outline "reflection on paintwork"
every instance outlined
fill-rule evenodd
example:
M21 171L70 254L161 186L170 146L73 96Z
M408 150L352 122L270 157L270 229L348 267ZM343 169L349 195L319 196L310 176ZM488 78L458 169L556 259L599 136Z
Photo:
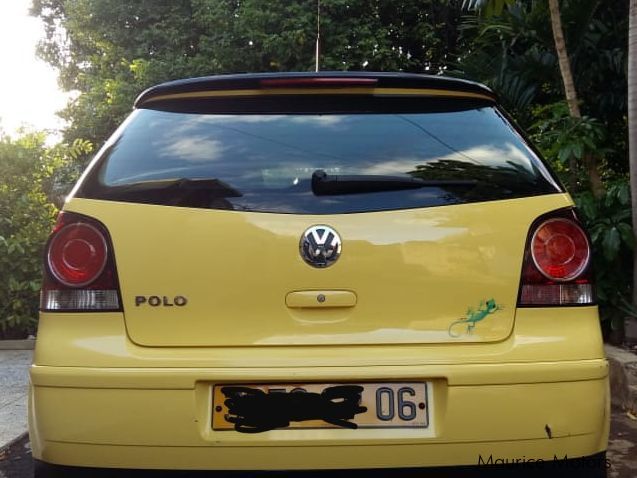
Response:
M538 336L522 335L518 334L515 338L516 344L521 346L528 345L550 343L563 342L566 338L562 336Z
M278 345L282 344L295 345L301 345L306 344L310 335L314 345L361 344L371 343L402 344L441 343L449 340L448 328L444 327L440 330L424 330L380 328L364 332L334 335L314 333L310 327L297 335L275 335L258 340L254 345ZM503 332L507 332L504 327L492 328L489 332L481 334L481 341L490 341L500 338ZM459 339L469 342L475 342L475 338L467 336ZM411 322L411 326L423 325L431 328L431 324L419 324Z
M99 336L90 336L80 338L74 341L73 345L80 349L94 353L103 353L109 356L116 356L125 357L130 355L129 346L125 336L117 335L107 335Z

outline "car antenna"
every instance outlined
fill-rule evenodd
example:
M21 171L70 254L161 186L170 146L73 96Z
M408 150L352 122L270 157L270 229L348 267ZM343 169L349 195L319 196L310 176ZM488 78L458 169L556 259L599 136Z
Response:
M320 0L317 0L317 25L316 38L315 61L315 72L319 72L319 67L320 45Z

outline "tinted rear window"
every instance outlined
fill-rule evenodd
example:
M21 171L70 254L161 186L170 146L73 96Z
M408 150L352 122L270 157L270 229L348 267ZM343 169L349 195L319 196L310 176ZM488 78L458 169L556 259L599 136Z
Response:
M423 113L249 114L208 114L145 110L137 110L121 133L104 150L76 193L80 197L186 207L301 214L333 214L413 208L524 197L556 192L560 190L542 163L495 107L483 107ZM320 169L331 176L384 176L433 180L457 180L461 182L405 190L316 195L311 188L312 173Z

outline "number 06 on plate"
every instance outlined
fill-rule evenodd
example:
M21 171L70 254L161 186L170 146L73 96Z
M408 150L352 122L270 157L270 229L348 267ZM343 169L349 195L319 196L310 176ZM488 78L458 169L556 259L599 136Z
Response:
M290 403L289 425L280 428L287 429L312 428L341 428L320 418L321 412L333 404L338 406L340 400L335 398L326 406L320 399L329 395L330 390L345 386L354 387L358 390L356 397L358 402L357 413L346 421L356 424L356 428L428 428L430 419L430 401L431 385L427 382L392 382L386 383L292 384L220 384L213 387L213 416L212 425L214 430L235 430L235 421L227 406L231 397L229 390L235 390L239 387L244 395L258 395L259 399L250 410L251 415L270 414L269 403L286 403L287 398L291 398ZM273 394L298 394L308 394L303 397L293 397L273 396Z

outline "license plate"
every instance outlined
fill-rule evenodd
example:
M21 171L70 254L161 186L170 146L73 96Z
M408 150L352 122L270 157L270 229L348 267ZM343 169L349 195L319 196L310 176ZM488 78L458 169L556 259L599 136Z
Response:
M412 383L307 384L259 384L215 385L213 389L213 409L212 426L214 430L234 430L246 433L253 433L282 428L290 429L311 428L427 428L429 424L429 388L426 382Z

